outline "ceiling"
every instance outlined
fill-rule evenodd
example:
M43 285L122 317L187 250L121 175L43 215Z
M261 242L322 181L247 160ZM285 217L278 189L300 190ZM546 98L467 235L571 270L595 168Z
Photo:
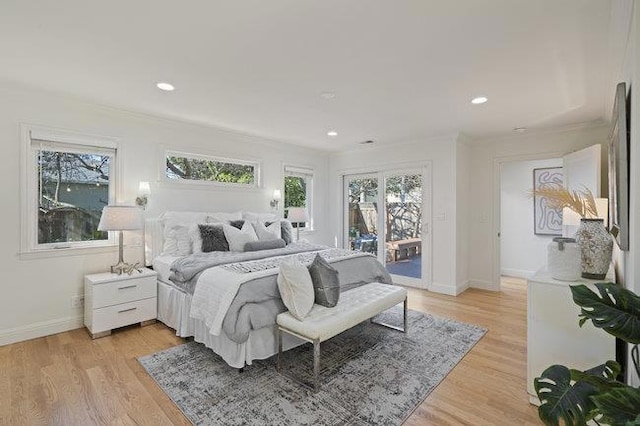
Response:
M381 144L462 132L475 139L509 132L517 127L550 128L609 118L616 62L624 50L623 43L615 43L611 28L613 0L253 0L136 0L89 1L85 0L2 0L0 19L0 79L62 92L110 106L236 130L273 139L329 150L352 149L361 141L371 139ZM176 86L174 92L162 92L154 85L165 80ZM483 105L471 105L471 98L482 95L490 99ZM323 91L337 94L332 100L321 97ZM337 130L338 137L327 137L328 130Z

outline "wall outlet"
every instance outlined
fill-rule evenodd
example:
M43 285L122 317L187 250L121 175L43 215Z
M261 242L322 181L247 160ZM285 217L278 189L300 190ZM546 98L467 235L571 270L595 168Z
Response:
M71 304L72 308L82 308L84 305L84 296L82 295L78 295L76 296L72 296L71 299Z

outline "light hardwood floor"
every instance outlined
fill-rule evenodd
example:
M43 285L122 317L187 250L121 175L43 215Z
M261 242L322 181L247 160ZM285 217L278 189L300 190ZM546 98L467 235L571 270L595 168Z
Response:
M91 425L95 424L144 425L190 424L138 363L137 358L184 342L161 323L143 327L132 327L115 332L110 336L93 341L83 329L0 347L0 425ZM409 291L409 308L482 326L490 330L459 364L411 415L404 425L540 425L535 407L529 405L526 390L526 287L522 280L504 279L500 293L470 289L456 298L415 290Z

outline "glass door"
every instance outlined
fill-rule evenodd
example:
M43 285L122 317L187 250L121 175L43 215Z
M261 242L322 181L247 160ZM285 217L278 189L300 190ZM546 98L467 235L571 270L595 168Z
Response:
M378 255L378 231L379 227L378 204L378 177L375 175L351 175L345 177L345 200L347 217L345 221L347 234L346 239L347 242L346 247L354 250L364 251Z
M391 172L384 175L384 259L386 267L390 274L398 277L396 281L408 284L412 281L421 282L423 265L422 259L423 247L422 239L423 219L423 178L421 173L401 173Z
M380 172L376 173L344 176L345 233L344 238L346 248L375 254L384 265L396 283L424 288L428 287L428 277L423 273L426 263L425 249L429 247L423 243L424 216L423 199L425 191L424 174L422 170Z

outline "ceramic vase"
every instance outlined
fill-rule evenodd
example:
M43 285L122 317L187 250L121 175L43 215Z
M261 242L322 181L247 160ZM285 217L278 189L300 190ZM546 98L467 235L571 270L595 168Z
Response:
M608 271L612 257L613 241L611 236L604 227L603 223L603 219L587 219L583 218L575 236L581 252L582 273L582 277L590 279L600 280L604 279Z
M582 268L581 253L580 248L574 238L569 238L557 237L548 245L547 258L547 262L549 274L553 279L565 281L576 281L581 278Z

